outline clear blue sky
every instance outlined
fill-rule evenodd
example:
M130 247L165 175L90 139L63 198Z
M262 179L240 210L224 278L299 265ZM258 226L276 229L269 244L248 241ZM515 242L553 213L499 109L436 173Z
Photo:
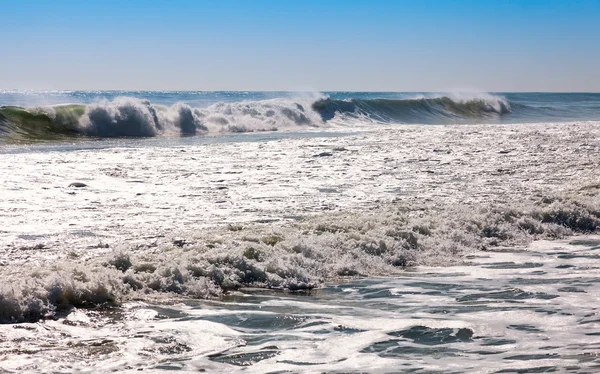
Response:
M0 89L117 89L194 90L283 90L452 91L471 90L496 91L600 91L600 0L447 1L443 0L338 1L248 0L188 1L114 0L0 0Z

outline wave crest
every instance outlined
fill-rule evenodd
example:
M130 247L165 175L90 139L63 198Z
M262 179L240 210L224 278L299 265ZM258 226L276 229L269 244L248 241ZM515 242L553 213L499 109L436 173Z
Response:
M313 109L319 113L324 121L332 120L337 116L345 117L364 118L380 122L421 123L439 123L450 120L474 120L500 116L511 113L510 104L504 97L485 94L480 96L463 97L457 96L420 97L408 99L361 99L337 100L329 98L321 99L313 104Z
M40 108L0 107L0 135L19 140L53 139L57 137L75 135L106 138L119 137L152 137L162 135L193 135L211 133L231 133L261 131L273 131L306 127L320 127L332 120L345 125L351 125L356 122L410 123L419 124L473 121L493 119L511 113L510 103L503 97L485 94L475 96L453 95L426 97L422 96L405 99L363 99L307 98L297 99L285 98L255 101L220 102L204 108L195 108L183 103L177 103L169 107L161 106L134 97L118 97L110 101L106 100L87 105L64 105Z

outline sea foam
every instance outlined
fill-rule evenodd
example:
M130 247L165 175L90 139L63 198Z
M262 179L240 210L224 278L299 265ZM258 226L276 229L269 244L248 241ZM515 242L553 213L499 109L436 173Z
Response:
M376 276L397 274L407 267L418 265L444 266L462 263L464 254L501 247L525 247L531 240L560 238L577 233L593 233L600 226L600 199L597 189L581 197L564 195L515 206L483 206L475 210L463 206L427 207L426 214L414 215L425 207L390 206L366 213L350 214L328 214L290 225L256 225L219 227L185 241L175 239L172 244L156 250L125 248L85 263L66 261L56 263L50 268L35 268L26 273L20 272L20 278L0 288L0 321L6 323L29 321L52 316L71 307L100 306L137 298L172 293L195 298L210 298L241 287L256 287L295 290L313 289L323 282L350 276Z

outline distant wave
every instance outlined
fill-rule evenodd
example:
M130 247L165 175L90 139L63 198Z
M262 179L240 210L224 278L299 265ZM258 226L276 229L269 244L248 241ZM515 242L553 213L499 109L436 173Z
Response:
M162 135L188 135L264 131L273 131L306 127L320 127L333 120L342 124L355 120L366 122L405 123L422 124L467 121L487 121L511 113L511 104L503 97L486 94L468 97L439 96L435 97L419 97L407 99L357 99L339 100L323 97L316 99L292 99L286 98L254 101L220 102L204 108L195 108L180 102L169 107L153 104L148 101L130 97L118 97L111 101L106 100L87 105L75 104L31 108L0 106L0 136L16 140L43 140L74 136L105 138L122 137L152 137Z
M317 101L313 104L313 108L319 112L324 120L329 120L340 114L365 117L372 120L384 122L417 123L436 123L450 120L465 119L483 119L507 114L511 112L510 103L502 97L485 94L481 97L453 98L448 96L430 97L421 97L410 99L363 99L335 100L328 98Z

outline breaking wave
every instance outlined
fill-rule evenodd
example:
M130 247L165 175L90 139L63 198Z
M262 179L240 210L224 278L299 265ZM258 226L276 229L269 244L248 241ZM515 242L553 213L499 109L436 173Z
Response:
M33 108L13 107L8 106L0 107L0 137L15 140L49 140L63 137L80 136L103 138L124 137L152 137L162 135L193 135L213 133L227 133L282 130L324 126L329 121L334 120L338 123L353 123L349 120L391 123L412 123L419 124L470 121L487 121L511 113L511 104L502 97L486 94L470 97L441 96L435 97L419 97L408 99L356 99L340 100L322 97L318 99L292 99L286 98L254 101L220 102L204 108L196 108L180 102L169 107L153 104L148 101L130 97L118 97L110 101L106 100L91 104L75 104Z
M87 105L62 105L38 108L0 107L0 135L17 140L40 140L53 139L68 136L82 136L103 138L126 137L152 137L160 135L192 135L214 133L227 133L265 131L275 131L286 128L306 126L316 127L322 125L319 115L310 109L310 102L306 103L308 110L300 103L277 99L251 102L218 103L206 108L194 108L180 102L169 107L153 104L148 101L129 97L121 97L113 100Z

